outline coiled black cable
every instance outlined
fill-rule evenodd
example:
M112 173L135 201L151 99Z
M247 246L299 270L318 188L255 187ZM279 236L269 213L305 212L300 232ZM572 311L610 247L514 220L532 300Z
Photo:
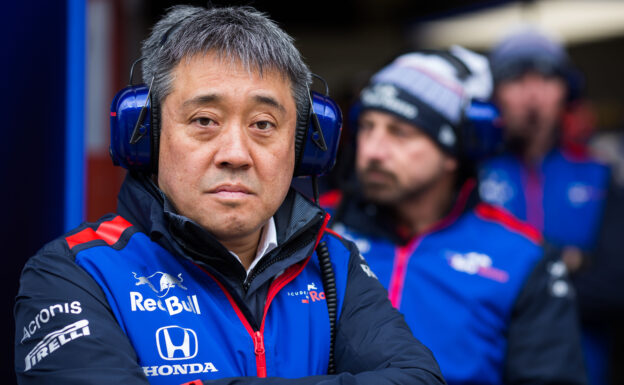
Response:
M335 276L331 262L330 255L326 241L323 241L318 244L316 249L321 271L322 279L328 311L330 327L330 345L328 369L328 374L335 374L336 371L334 355L335 333L337 317L337 293ZM311 178L314 200L317 205L319 205L319 193L317 176L313 175Z
M330 346L328 370L328 374L335 374L336 370L334 356L334 352L335 332L337 316L337 294L335 277L331 262L327 243L324 241L319 243L316 250L322 275L323 286L325 291L325 294L329 317L330 327Z

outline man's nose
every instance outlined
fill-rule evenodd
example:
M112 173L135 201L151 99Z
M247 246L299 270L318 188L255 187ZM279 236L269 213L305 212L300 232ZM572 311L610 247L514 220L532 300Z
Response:
M541 99L544 89L545 80L542 75L532 74L528 74L525 79L525 97L528 103L535 104L541 103Z
M251 143L250 139L245 131L245 127L241 124L236 123L232 123L225 128L220 134L215 157L215 162L219 167L240 168L246 168L250 167L252 163L251 148Z
M372 128L367 131L367 133L358 138L358 150L362 156L370 160L382 160L386 158L389 152L388 145L388 137L384 130L377 128Z

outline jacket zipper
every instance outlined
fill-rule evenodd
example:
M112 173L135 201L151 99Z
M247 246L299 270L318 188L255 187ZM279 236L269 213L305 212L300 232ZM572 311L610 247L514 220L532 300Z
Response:
M543 197L543 187L542 183L543 179L540 174L541 172L541 164L539 168L531 168L527 167L525 171L525 182L524 189L526 212L526 221L541 231L543 231L544 226Z
M263 334L260 330L256 331L255 332L253 337L254 341L254 352L256 356L257 376L264 379L267 375L266 368L266 359Z
M243 316L241 311L239 316L253 339L254 345L254 351L256 358L257 376L260 378L264 378L267 376L266 353L264 342L264 326L269 307L273 299L282 288L296 277L303 269L307 264L309 257L301 263L290 267L277 279L270 285L265 305L263 317L261 323L260 330L254 330L247 319ZM232 305L235 306L235 311L239 307L232 301Z
M440 220L428 229L419 234L410 240L406 245L395 247L395 254L391 278L388 289L388 295L392 304L396 309L400 308L409 262L424 238L430 234L448 226L460 217L466 206L471 192L474 188L476 184L475 179L468 179L461 188L454 205L448 215Z
M282 275L277 278L270 284L265 304L263 316L259 330L255 330L240 309L238 305L224 285L209 272L201 266L196 265L214 280L223 291L247 331L252 338L254 346L254 353L256 357L257 378L267 378L266 352L264 342L264 326L269 307L272 301L280 290L302 272L311 257L308 257L300 262L287 268ZM300 236L295 241L290 243L287 251L284 251L281 257L269 261L261 266L256 267L252 273L249 280L242 285L246 292L252 280L263 271L274 263L291 255L302 245L309 242L308 237L303 238ZM330 217L326 214L320 231L317 235L316 245L319 241Z
M421 243L423 236L418 236L410 241L407 245L395 248L395 257L390 281L388 289L388 295L392 304L396 309L400 309L400 306L403 292L408 265L411 257Z
M289 267L282 275L272 282L269 288L262 318L260 330L254 330L252 336L254 343L254 352L256 356L257 376L263 378L267 377L266 354L264 343L264 330L265 322L271 302L282 288L296 277L297 277L307 264L310 258L306 258L305 260L298 264ZM250 325L246 319L246 325ZM249 326L248 331L253 329Z
M249 276L243 284L243 289L247 292L250 287L253 280L270 266L278 262L288 258L304 245L310 242L313 238L309 236L304 238L302 238L303 235L296 240L288 244L288 248L282 251L281 255L275 258L265 259L266 262L259 265L255 267Z
M264 378L267 376L266 353L264 342L264 326L269 307L273 299L282 288L296 277L305 267L310 258L308 257L303 261L287 268L285 272L272 282L270 286L265 305L261 325L259 330L255 330L240 309L238 305L222 283L203 267L196 265L214 280L218 285L226 296L243 325L253 340L254 348L254 352L256 359L257 377Z
M313 237L309 236L304 238L304 234L306 233L308 228L313 225L310 225L299 231L301 232L296 236L295 240L288 244L288 248L283 251L281 256L275 258L265 259L257 266L254 269L243 284L244 291L247 292L253 280L254 279L270 266L277 262L285 259L289 257L302 247L310 242ZM326 229L330 217L329 213L325 213L320 231L316 235L316 241L313 248L314 251Z
M249 321L245 316L238 305L224 285L208 271L199 265L196 265L210 277L215 281L225 295L241 322L253 341L254 349L254 353L256 358L257 376L261 378L266 377L266 354L263 335L264 317L260 329L261 330L255 330L251 325ZM268 301L265 307L265 316L268 305Z

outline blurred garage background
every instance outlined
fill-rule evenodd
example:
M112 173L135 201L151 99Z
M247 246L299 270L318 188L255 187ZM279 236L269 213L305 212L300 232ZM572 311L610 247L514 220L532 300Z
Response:
M115 92L127 85L130 65L139 55L139 45L151 26L170 6L182 2L159 0L36 0L2 4L2 55L0 76L3 80L1 108L3 116L1 150L2 201L8 213L2 226L3 328L4 332L3 383L14 384L13 359L14 326L12 309L20 272L26 260L44 244L85 220L95 220L103 214L115 210L117 193L125 170L113 167L108 154L110 102ZM309 2L248 0L244 1L213 1L215 5L251 5L268 14L292 35L311 69L328 81L332 96L346 112L353 98L370 75L398 53L417 48L445 48L455 43L484 53L510 28L521 23L536 24L559 37L568 49L573 61L585 76L584 113L578 115L579 129L576 135L586 141L623 176L624 80L624 1L579 0L507 1L473 1L443 0L424 2L404 0L318 0ZM185 4L206 5L206 1L186 1ZM349 162L341 158L338 167L347 167ZM345 127L344 135L348 139L350 127ZM619 373L614 383L623 382Z

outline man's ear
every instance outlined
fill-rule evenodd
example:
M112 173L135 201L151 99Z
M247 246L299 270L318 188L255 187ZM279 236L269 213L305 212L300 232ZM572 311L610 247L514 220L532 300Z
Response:
M451 173L457 171L459 166L458 160L455 158L445 154L445 158L443 162L443 165L445 170Z

